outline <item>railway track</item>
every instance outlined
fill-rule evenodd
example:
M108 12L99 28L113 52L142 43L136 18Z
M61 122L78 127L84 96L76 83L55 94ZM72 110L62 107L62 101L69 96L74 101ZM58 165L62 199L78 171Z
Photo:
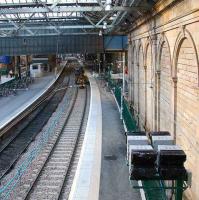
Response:
M75 175L79 159L85 134L88 118L90 106L90 98L87 98L87 102L85 114L82 127L79 136L77 143L76 148L73 155L74 155L70 163L70 165L67 172L63 186L59 197L59 200L66 200L70 197L69 196L73 182ZM90 97L90 89L88 89L87 92L87 97Z
M47 122L50 117L55 110L62 99L67 89L60 89L65 88L74 80L64 76L66 75L64 71L53 90L49 94L38 106L31 114L11 129L8 134L9 135L7 138L0 142L0 183L4 176L10 171L21 155L35 138Z
M74 99L73 103L71 103L69 111L67 115L62 120L57 128L57 131L48 143L36 161L32 171L27 172L29 175L25 181L21 185L18 189L15 198L18 200L27 200L31 199L36 200L47 200L64 199L65 188L68 181L69 173L71 173L71 166L79 155L79 151L76 149L80 148L83 138L81 134L85 128L85 115L86 111L88 112L87 93L87 89L77 89L76 97ZM74 176L74 170L73 173Z

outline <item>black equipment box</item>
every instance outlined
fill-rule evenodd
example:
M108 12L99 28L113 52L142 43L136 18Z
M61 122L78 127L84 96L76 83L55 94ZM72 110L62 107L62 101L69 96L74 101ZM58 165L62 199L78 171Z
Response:
M160 174L161 179L166 180L178 180L176 179L182 180L186 180L187 178L187 172L185 168L184 167L184 163L186 160L186 155L185 153L179 146L175 145L159 145L158 148L158 157L157 161L159 176Z
M146 167L136 166L132 166L130 173L130 180L148 180L152 179L156 176L157 172L157 171L155 167Z
M137 150L132 150L131 153L131 164L135 165L134 166L138 165L149 166L155 166L157 158L157 152L154 150L141 150L135 151Z
M158 169L159 173L160 176L162 180L187 180L187 172L185 168L183 167L162 167Z
M158 156L157 163L158 167L165 166L165 167L169 166L182 167L184 166L184 162L186 161L186 155L185 153L179 146L175 145L159 145L158 148Z
M159 168L161 166L174 166L178 167L176 166L183 167L184 165L185 160L186 162L186 155L183 150L170 150L172 151L168 150L169 151L165 150L163 150L159 152L158 157L158 164Z

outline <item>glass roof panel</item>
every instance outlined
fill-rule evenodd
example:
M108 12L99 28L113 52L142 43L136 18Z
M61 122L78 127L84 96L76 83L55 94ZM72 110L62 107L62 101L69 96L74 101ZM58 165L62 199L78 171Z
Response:
M115 19L119 21L119 24L122 24L124 20L128 17L128 13L123 11L118 10L114 12L111 9L108 14L103 10L99 10L100 5L95 5L99 0L36 0L0 0L0 21L1 19L0 33L1 35L1 31L5 31L9 30L2 26L7 23L10 25L14 20L14 23L24 26L24 22L28 23L29 27L34 26L33 28L39 29L43 25L47 26L46 21L52 22L56 21L57 26L62 26L67 20L67 24L83 25L87 25L89 24L92 28L96 29L101 27L103 21L107 21L108 26L114 19L113 15L115 14L122 13ZM136 0L118 0L118 2L126 1L127 6L133 5L129 2L136 2ZM132 16L132 22L136 18L136 14L140 12L135 11ZM96 11L92 10L88 7L93 7L96 6ZM138 4L141 5L142 0L137 0ZM80 20L75 23L68 23L71 22L74 20ZM102 4L106 2L106 0L100 0ZM96 23L101 22L96 26L94 26L93 23L98 24ZM117 5L120 7L121 3ZM158 0L152 0L155 2ZM49 5L43 5L47 3ZM81 7L83 9L77 9ZM83 11L84 15L81 14ZM81 20L78 18L81 17ZM115 26L113 23L113 27ZM75 9L72 8L75 7Z

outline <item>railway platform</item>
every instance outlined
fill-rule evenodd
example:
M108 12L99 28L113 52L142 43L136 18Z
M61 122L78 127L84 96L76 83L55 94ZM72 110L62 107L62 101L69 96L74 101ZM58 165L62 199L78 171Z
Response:
M91 98L90 109L86 131L81 153L70 195L69 200L137 200L141 200L141 196L139 190L135 190L131 185L128 178L128 168L125 162L126 148L124 130L122 123L119 117L119 113L117 109L117 106L112 94L106 89L105 82L97 81L93 76L89 75L89 79L91 88Z
M105 82L101 81L97 81L100 89L102 108L102 125L103 123L102 130L102 153L101 174L100 183L99 200L116 200L114 199L123 200L141 200L140 192L132 187L129 181L129 174L128 168L126 164L126 141L125 132L122 121L120 119L120 114L119 114L115 100L112 94L105 85Z
M57 76L55 77L54 73L48 73L47 75L40 78L35 78L34 82L29 86L27 90L23 90L17 91L17 95L12 95L5 97L1 97L0 100L0 105L1 109L0 116L0 129L4 127L6 125L13 119L22 112L29 106L38 98L54 83L57 78Z

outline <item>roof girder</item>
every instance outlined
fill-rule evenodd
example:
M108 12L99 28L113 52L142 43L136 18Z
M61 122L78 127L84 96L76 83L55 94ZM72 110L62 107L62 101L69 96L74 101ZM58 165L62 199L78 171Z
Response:
M110 11L105 11L105 9L100 6L93 6L77 7L73 7L64 6L60 7L56 7L52 10L54 11L50 11L45 7L24 8L20 8L4 9L0 9L0 14L12 14L29 13L49 13L53 12L57 13L66 12L104 12L106 13L112 11L112 12L117 11L124 11L129 12L136 11L142 9L146 10L149 8L147 7L142 7L138 6L134 7L122 6L116 6L112 7Z
M140 13L140 10L145 11L150 9L151 7L146 0L140 4L140 0L120 0L116 0L114 5L111 6L111 10L105 10L106 5L106 1L101 2L101 0L80 0L73 0L77 3L68 2L70 3L65 2L63 3L59 0L53 3L47 3L42 0L32 0L32 3L6 3L0 4L0 35L4 36L5 35L11 36L14 34L22 35L25 31L31 35L37 35L43 30L47 31L50 34L55 34L60 35L64 33L69 29L77 30L81 29L83 33L92 32L96 32L103 28L102 22L106 20L107 24L107 32L113 31L118 25L120 25L128 13L133 12ZM108 18L114 15L112 14L116 14L116 17L113 19ZM6 21L10 23L5 25Z

